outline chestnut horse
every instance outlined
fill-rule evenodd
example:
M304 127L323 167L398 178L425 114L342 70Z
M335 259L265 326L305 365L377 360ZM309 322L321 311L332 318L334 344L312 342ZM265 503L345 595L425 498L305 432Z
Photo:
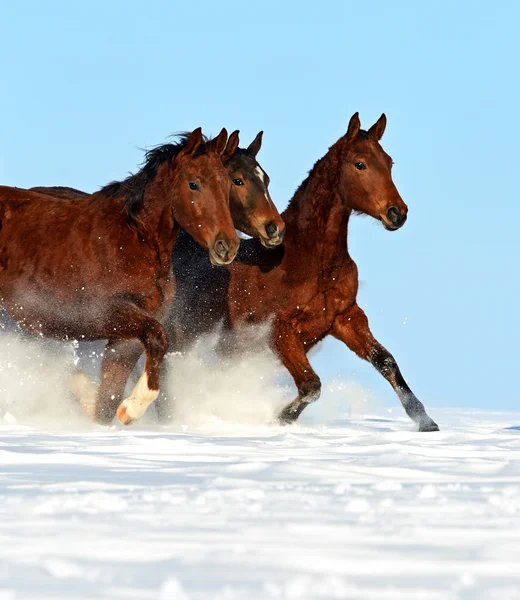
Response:
M366 315L356 302L358 287L357 268L348 251L347 238L349 219L353 212L365 213L380 221L386 230L395 231L405 224L408 210L392 180L392 160L379 144L387 125L385 114L367 131L361 129L357 112L351 119L347 131L315 165L298 189L282 216L286 224L286 234L283 247L267 252L254 240L244 240L233 264L221 270L211 269L188 235L181 234L177 239L173 265L178 284L177 293L165 322L172 349L181 349L221 321L228 330L240 323L257 323L272 319L272 347L297 384L298 396L279 415L280 423L293 423L308 404L320 398L321 382L307 359L308 351L329 334L339 339L361 358L370 362L392 386L409 417L418 424L420 431L437 431L438 427L406 383L394 358L372 335ZM168 407L164 405L165 399L162 394L155 406L163 416L168 416ZM178 340L177 348L172 348L172 340Z
M148 152L142 169L122 182L111 183L93 195L71 201L16 188L0 186L0 300L10 317L31 332L60 339L94 340L108 339L107 350L119 340L138 340L144 348L146 357L144 371L130 397L123 401L117 411L119 420L126 424L141 416L158 394L160 370L167 347L166 332L160 321L174 293L171 263L174 241L181 225L208 251L213 265L229 264L235 256L239 243L229 211L230 178L221 160L228 139L225 129L211 142L205 144L199 127L180 143L161 146ZM102 364L102 378L114 376L109 370L118 364Z
M249 235L256 237L265 248L273 247L281 243L285 230L285 225L269 194L269 177L257 161L257 155L261 148L263 132L259 132L251 144L246 148L238 148L239 138L238 131L234 131L229 137L227 146L222 158L231 178L230 210L236 228ZM104 361L118 364L109 370L115 376L103 378L99 390L92 384L86 374L79 372L74 373L71 382L71 390L80 399L85 411L100 423L110 423L122 399L126 382L142 351L140 344L127 340L112 344L109 353L105 353ZM84 197L86 193L76 189L65 187L38 187L30 189L44 193L72 199Z

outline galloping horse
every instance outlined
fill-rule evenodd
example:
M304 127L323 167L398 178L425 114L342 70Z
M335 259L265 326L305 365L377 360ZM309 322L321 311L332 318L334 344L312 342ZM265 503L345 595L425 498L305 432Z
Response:
M259 132L251 144L246 148L238 148L239 138L238 131L234 131L230 136L222 158L232 182L230 198L230 208L235 227L246 234L256 237L264 247L269 248L280 244L284 237L285 225L269 194L269 177L257 161L256 157L261 148L263 132ZM130 340L126 340L111 344L109 352L105 352L104 359L105 364L114 363L113 367L107 369L111 376L102 378L99 391L82 371L74 373L71 382L71 389L80 400L83 407L94 419L102 423L111 422L123 396L125 385L142 351L141 345ZM38 187L30 189L44 193L72 199L88 196L83 191L65 187Z
M256 323L272 319L272 347L297 384L298 396L278 415L281 423L290 423L295 421L308 404L320 398L321 382L307 359L308 351L329 334L339 339L361 358L370 362L392 386L409 417L417 423L420 431L437 431L438 427L406 383L394 358L372 335L366 315L356 302L358 287L357 268L348 251L347 238L349 219L353 212L365 213L380 221L386 230L395 231L405 224L408 210L391 179L392 160L379 143L387 126L385 114L367 131L362 130L357 112L351 119L347 131L315 165L296 192L282 216L286 224L284 245L267 253L256 240L244 240L233 264L221 270L212 269L189 236L180 234L176 242L173 265L178 284L177 293L165 322L170 340L179 340L178 346L169 349L180 349L222 321L228 329L242 322ZM169 415L162 396L155 405L162 415Z
M160 146L148 152L142 169L122 182L114 182L92 195L72 201L0 185L0 301L12 319L34 333L59 339L96 340L108 339L107 350L119 340L138 340L144 348L146 357L144 371L131 395L117 409L118 420L126 424L141 416L158 394L160 370L167 347L166 332L160 321L174 293L171 263L175 238L181 225L207 251L213 265L229 264L235 256L239 243L229 211L230 179L221 159L226 147L227 135L225 129L211 142L205 143L199 127L179 143ZM102 379L114 377L111 370L119 368L115 361L102 364Z

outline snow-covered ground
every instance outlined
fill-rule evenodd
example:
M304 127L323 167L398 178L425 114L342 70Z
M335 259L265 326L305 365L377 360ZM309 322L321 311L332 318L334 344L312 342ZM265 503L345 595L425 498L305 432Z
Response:
M206 342L188 358L169 358L176 364L171 394L176 396L175 420L169 427L158 427L151 412L129 429L92 426L66 394L66 372L74 360L13 339L1 342L0 393L10 412L0 424L0 600L100 599L219 600L313 599L430 600L478 599L517 600L520 596L520 413L438 410L426 403L442 432L419 435L400 407L389 408L352 382L331 382L325 386L323 398L305 413L301 423L288 429L270 425L277 406L293 396L292 389L271 356L262 353L227 364L211 365L212 345Z
M417 434L406 419L389 420L381 416L329 421L324 425L299 425L288 429L223 425L196 432L151 428L48 431L14 424L0 425L0 599L91 599L98 598L250 600L281 599L484 599L511 600L520 598L520 414L452 411L433 411L443 431L432 434Z

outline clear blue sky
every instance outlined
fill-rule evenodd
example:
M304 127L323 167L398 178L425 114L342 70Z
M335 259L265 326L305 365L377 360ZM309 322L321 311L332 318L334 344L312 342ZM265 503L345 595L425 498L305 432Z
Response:
M352 218L349 245L361 275L360 303L366 310L375 336L394 353L406 378L427 407L446 406L520 408L518 385L519 206L520 8L514 1L414 2L410 1L332 2L98 2L10 2L0 1L0 182L11 186L68 185L91 190L134 169L143 157L138 148L163 141L169 133L202 125L206 133L238 128L247 144L261 128L266 132L260 160L272 178L271 194L281 210L313 164L345 130L351 115L359 110L364 127L372 124L384 110L389 118L383 145L395 160L394 179L411 212L405 228L390 234L371 218ZM340 374L360 381L390 405L397 401L385 380L338 343L328 340L313 362L324 379Z

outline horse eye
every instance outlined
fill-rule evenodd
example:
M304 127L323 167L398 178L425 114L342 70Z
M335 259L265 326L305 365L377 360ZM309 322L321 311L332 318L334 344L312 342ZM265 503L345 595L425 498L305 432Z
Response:
M353 165L359 170L363 170L367 168L366 164L362 162L357 162Z
M200 189L197 183L193 182L189 182L189 186L191 190L198 190Z
M245 185L242 179L238 178L235 178L232 180L234 185L239 186Z

